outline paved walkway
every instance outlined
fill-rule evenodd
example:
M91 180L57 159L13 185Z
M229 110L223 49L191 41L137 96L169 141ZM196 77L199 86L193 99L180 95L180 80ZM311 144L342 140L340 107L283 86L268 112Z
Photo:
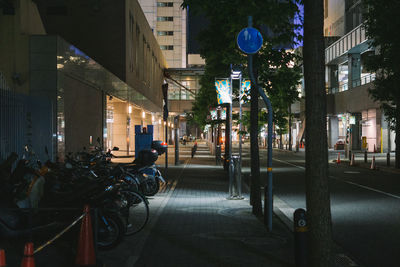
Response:
M292 233L274 216L274 229L272 233L268 233L262 222L252 214L247 194L244 200L227 200L228 194L228 184L227 174L223 171L221 166L216 166L214 157L210 155L205 145L200 144L194 159L190 159L190 147L183 148L180 159L184 162L178 166L170 165L167 175L170 185L150 200L151 217L149 223L143 231L137 235L125 239L118 248L108 252L103 252L99 255L107 267L112 266L130 267L139 266L293 266L293 246Z

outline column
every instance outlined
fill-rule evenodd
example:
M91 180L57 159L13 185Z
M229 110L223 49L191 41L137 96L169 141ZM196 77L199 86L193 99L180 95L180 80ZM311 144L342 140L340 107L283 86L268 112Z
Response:
M361 56L358 52L357 54L350 54L348 55L348 59L349 83L348 85L349 89L356 87L361 85Z

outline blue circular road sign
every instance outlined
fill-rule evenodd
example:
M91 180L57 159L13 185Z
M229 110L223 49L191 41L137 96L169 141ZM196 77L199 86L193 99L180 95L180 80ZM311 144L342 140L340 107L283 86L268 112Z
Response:
M237 37L237 43L238 45L240 50L247 54L253 54L257 53L260 49L263 43L263 39L261 34L257 29L250 27L241 30Z

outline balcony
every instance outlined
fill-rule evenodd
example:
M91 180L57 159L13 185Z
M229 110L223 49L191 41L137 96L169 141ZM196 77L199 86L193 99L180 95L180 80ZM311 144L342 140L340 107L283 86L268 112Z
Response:
M365 29L362 24L361 24L350 32L325 49L325 64L331 64L337 59L345 55L349 52L360 52L364 50L368 49L368 40L366 36Z
M374 73L360 77L362 78L354 80L352 82L352 88L353 88L367 84L368 84L374 81L376 77L376 74ZM346 83L340 84L339 87L336 87L328 88L328 94L334 94L340 92L346 91L350 88L348 87L349 85L347 81Z

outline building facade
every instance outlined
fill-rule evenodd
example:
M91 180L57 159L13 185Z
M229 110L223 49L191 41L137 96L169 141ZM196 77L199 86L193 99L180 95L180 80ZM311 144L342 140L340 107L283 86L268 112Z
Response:
M186 10L182 10L181 5L183 1L181 0L165 0L161 1L157 0L139 0L139 3L142 8L150 27L154 34L157 40L167 62L168 68L186 68L187 60L187 51L187 19Z
M376 53L376 49L370 47L362 22L362 16L361 1L343 1L333 0L325 1L328 11L325 8L325 33L332 33L340 38L326 48L325 52L328 128L328 141L329 147L333 148L338 140L347 143L349 150L366 150L370 152L386 152L395 150L394 133L390 128L381 109L379 102L374 102L367 91L372 88L376 73L370 73L364 66L365 59L371 53Z
M96 140L100 137L100 142L105 148L120 147L120 154L133 155L135 150L134 141L134 125L146 126L153 125L155 139L164 139L164 127L169 124L161 122L162 112L162 96L163 72L166 67L165 59L137 1L132 0L115 3L111 1L102 1L98 6L79 1L48 1L16 0L10 2L11 8L6 5L0 15L0 25L1 35L7 46L0 46L0 53L7 61L1 60L0 66L2 90L1 98L2 104L1 129L11 129L20 135L13 136L13 131L5 130L1 132L2 159L13 151L19 152L28 141L33 145L39 156L44 153L44 147L48 148L52 159L62 159L66 153L79 151L84 147L97 145ZM11 99L14 104L5 106Z

